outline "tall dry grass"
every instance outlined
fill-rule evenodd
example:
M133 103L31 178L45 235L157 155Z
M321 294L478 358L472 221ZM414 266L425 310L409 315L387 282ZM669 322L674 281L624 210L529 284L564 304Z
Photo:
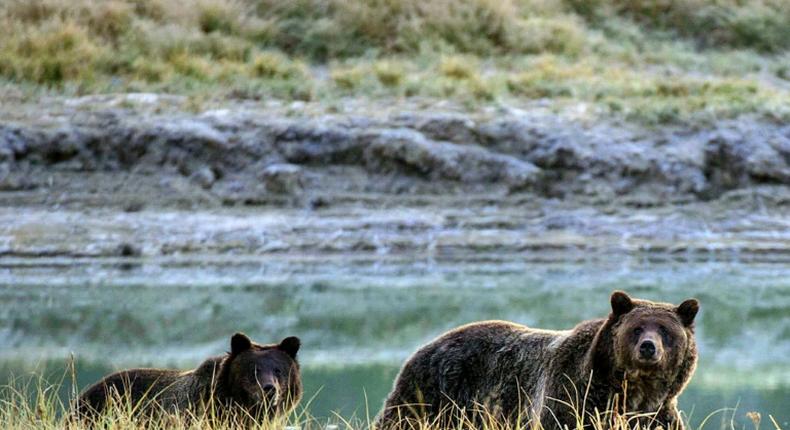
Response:
M338 415L328 419L318 419L310 415L309 410L313 398L304 400L302 405L290 415L261 420L239 411L219 411L216 406L210 406L197 412L171 412L162 410L144 414L126 398L119 396L111 398L104 413L92 422L81 421L70 414L70 408L79 394L72 390L64 401L61 393L64 386L76 387L76 376L73 365L68 367L59 381L49 382L38 376L15 380L0 389L0 428L8 430L85 430L91 428L111 430L230 430L243 429L272 430L326 430L330 429L359 430L376 430L375 412L366 403L364 416L343 417ZM404 415L397 424L402 430L543 430L543 424L527 416L511 421L502 420L496 412L482 405L469 409L453 406L446 408L440 415L430 418L415 418ZM617 396L602 410L583 414L586 397L586 390L576 390L569 401L560 403L576 411L575 430L641 430L653 426L652 414L620 412ZM714 421L729 423L711 430L736 430L735 414L739 414L751 421L755 430L783 430L771 415L763 422L761 414L753 411L743 414L731 409L721 409L706 416L694 430L710 430ZM710 420L718 414L732 414L729 420Z

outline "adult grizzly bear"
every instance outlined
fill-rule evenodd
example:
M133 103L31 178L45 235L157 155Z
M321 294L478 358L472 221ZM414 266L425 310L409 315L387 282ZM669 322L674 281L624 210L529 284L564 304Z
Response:
M693 323L699 308L698 300L688 299L678 306L630 298L625 292L617 291L611 295L611 313L607 318L586 321L567 331L540 330L502 321L489 321L470 324L451 330L417 351L404 365L378 419L379 429L407 428L422 420L449 426L464 417L476 422L491 416L512 425L539 419L544 429L576 428L577 417L582 415L587 425L594 411L648 414L633 419L648 427L662 426L666 429L684 429L675 401L695 371L697 356Z
M185 371L162 369L135 369L120 371L109 375L85 390L79 397L72 412L75 418L89 421L98 417L112 400L130 403L141 416L151 416L163 412L190 412L195 415L207 411L207 407L213 407L217 417L231 411L258 419L266 419L291 412L303 395L299 367L296 357L301 341L295 337L287 337L278 344L261 345L253 342L243 333L235 333L231 339L231 352L207 359L196 369Z

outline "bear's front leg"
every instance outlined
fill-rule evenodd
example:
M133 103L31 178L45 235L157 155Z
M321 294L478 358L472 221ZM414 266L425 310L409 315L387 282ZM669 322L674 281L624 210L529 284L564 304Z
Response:
M639 417L635 420L633 419L629 420L629 426L634 429L639 428L639 430L657 430L661 429L666 430L686 430L676 406L671 404L665 404L657 413L649 413Z
M672 401L673 402L667 402L657 414L655 418L653 428L660 426L667 430L685 430L685 426L678 410L676 402Z

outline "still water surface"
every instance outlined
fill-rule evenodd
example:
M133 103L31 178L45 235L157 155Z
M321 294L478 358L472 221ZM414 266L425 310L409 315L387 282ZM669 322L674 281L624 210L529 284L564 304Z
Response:
M273 342L291 334L302 338L303 377L312 415L322 417L376 414L402 361L417 348L449 328L476 320L503 319L541 328L566 329L584 319L606 316L610 291L621 288L638 297L675 302L694 296L702 301L697 333L701 357L698 372L679 402L696 426L707 415L722 408L735 408L736 427L744 426L744 412L754 410L773 415L784 428L790 427L790 269L779 263L658 261L629 257L600 261L548 262L526 261L518 255L493 259L409 260L343 258L308 259L223 257L214 259L116 260L3 259L0 264L0 381L35 372L59 376L72 352L76 360L77 383L81 389L108 372L125 367L156 366L191 368L204 358L227 351L230 334L242 330L259 342ZM719 412L705 428L717 428L732 417L733 412Z

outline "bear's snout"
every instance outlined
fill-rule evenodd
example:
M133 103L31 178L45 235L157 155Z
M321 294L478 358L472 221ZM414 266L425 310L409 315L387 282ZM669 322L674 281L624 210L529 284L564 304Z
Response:
M270 407L272 407L279 402L279 389L277 383L272 381L265 381L259 384L259 397L258 401L264 403Z
M279 391L277 385L272 383L266 383L261 386L261 389L264 401L269 404L272 405L277 403L279 399Z
M653 359L656 354L656 348L654 343L650 340L646 340L640 345L639 349L640 357L644 359Z
M661 343L660 336L651 330L644 333L636 344L635 353L638 361L644 364L652 365L659 362L661 360L663 352L663 347Z

